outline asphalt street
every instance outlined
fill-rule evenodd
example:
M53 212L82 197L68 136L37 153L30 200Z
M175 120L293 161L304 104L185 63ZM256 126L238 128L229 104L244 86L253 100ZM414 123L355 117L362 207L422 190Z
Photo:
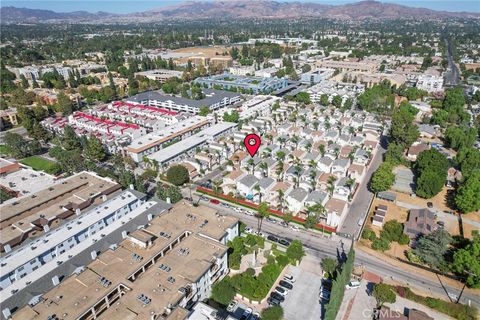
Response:
M457 86L460 82L460 72L458 68L455 64L453 59L452 48L451 42L445 40L447 44L447 50L448 70L445 72L444 77L444 81L446 86Z
M369 271L378 275L384 278L389 278L410 287L416 288L426 292L430 292L448 299L448 294L460 296L460 290L452 287L442 285L440 281L425 277L420 274L415 274L396 266L390 264L366 253L357 250L355 265L364 265ZM264 220L262 227L262 233L272 234L278 236L302 241L307 254L320 258L329 257L337 257L344 249L347 253L350 245L350 240L335 236L329 237L306 230L295 231L291 229ZM238 218L250 227L256 229L257 227L257 219L256 217L237 212L231 209L209 203L201 200L201 204L209 206L218 210L223 214L234 216ZM470 303L476 307L480 307L480 297L470 293L464 292L461 299L462 303L466 304ZM198 200L197 195L193 199Z
M380 141L378 150L371 162L368 171L353 200L348 210L346 217L337 233L352 235L357 238L360 230L359 221L363 223L368 213L369 206L374 196L374 195L368 188L368 183L373 173L380 165L383 159L383 156L386 151L385 147L386 143L386 137L382 135Z

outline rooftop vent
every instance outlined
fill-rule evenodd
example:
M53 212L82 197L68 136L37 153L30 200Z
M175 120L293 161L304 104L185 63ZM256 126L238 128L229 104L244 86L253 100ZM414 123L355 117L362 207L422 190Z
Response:
M168 277L167 281L172 284L175 283L175 278L171 276L169 277Z
M105 288L108 287L112 284L112 282L108 280L108 279L104 277L100 277L99 281Z
M137 299L144 304L147 305L151 302L151 299L144 295L145 294L141 294L137 296Z
M159 269L160 269L166 272L170 272L172 268L167 265L166 265L162 263L159 267Z
M132 256L132 260L137 261L135 262L139 262L144 259L143 258L143 257L135 253L133 253Z

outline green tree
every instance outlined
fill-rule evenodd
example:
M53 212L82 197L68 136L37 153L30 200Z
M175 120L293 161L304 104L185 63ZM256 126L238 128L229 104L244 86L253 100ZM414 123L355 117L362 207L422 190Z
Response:
M86 159L90 161L96 162L100 162L104 160L106 156L105 148L104 147L102 143L95 135L91 134L90 133L90 137L87 140L83 153Z
M238 111L234 110L229 113L225 112L223 116L223 120L227 122L231 122L238 123L240 118Z
M342 103L342 99L341 96L337 95L335 95L332 99L332 103L335 107L340 108Z
M457 150L464 148L469 148L473 147L477 137L477 130L474 128L465 128L463 129L459 127L451 126L446 131L444 136L445 140L450 147Z
M209 107L207 106L201 106L199 110L199 115L202 116L207 116L211 111Z
M456 193L455 198L455 203L459 210L463 213L467 213L476 211L480 210L480 170L476 170L468 176L465 181L461 184Z
M72 127L67 125L64 129L64 134L62 142L62 146L65 150L70 151L75 149L80 150L81 148L81 143L79 138L76 134Z
M322 94L320 97L320 104L324 106L328 106L329 104L328 95L326 94Z
M231 283L230 277L226 276L225 278L220 281L216 282L212 287L212 296L211 294L212 299L219 303L223 305L228 305L230 302L234 297L236 293L234 288Z
M264 320L279 320L283 319L283 313L284 315L283 309L281 306L277 305L278 306L272 306L262 310L261 315L261 319Z
M27 142L20 134L9 132L7 131L4 137L3 141L10 151L15 158L22 158L27 156L26 146Z
M397 165L403 163L404 161L403 155L405 150L403 145L396 143L393 142L388 144L388 146L387 150L385 154L385 161L390 163L394 165Z
M480 150L476 148L461 148L457 154L455 160L461 171L464 178L468 178L474 171L480 170Z
M395 176L392 170L392 165L387 162L383 162L380 166L374 173L371 178L370 187L371 190L376 193L387 190L394 184L395 180Z
M68 96L67 97L63 91L61 91L57 96L57 102L55 106L56 110L66 116L72 114L74 110L74 105L73 103Z
M381 283L377 283L374 287L372 294L374 298L375 298L377 302L377 306L381 306L385 303L395 303L396 299L396 295L391 286Z
M286 253L288 257L291 261L296 261L300 262L301 260L305 255L305 254L302 243L298 240L293 240L286 250Z
M296 95L295 96L295 101L296 101L300 103L306 104L310 104L311 103L310 96L307 92L301 92Z
M416 256L424 263L428 265L433 268L440 269L445 267L445 256L448 250L449 246L452 241L452 238L448 232L442 229L439 229L427 235L423 235L418 239L417 244L413 251Z
M420 153L414 166L417 173L417 185L416 194L421 197L426 198L431 198L441 191L446 180L449 164L445 156L435 149L430 149Z
M476 235L471 242L464 248L460 249L454 253L453 257L453 261L451 265L451 269L458 274L466 277L466 283L469 287L476 288L480 288L480 236Z
M188 170L183 166L179 165L175 165L170 167L167 171L167 180L171 183L177 186L183 185L185 183L189 181L189 175Z
M328 277L333 278L333 274L335 271L337 267L337 260L336 260L332 258L323 258L320 264L323 271L325 271L328 275Z
M408 107L401 107L398 111L393 114L390 132L390 136L393 142L401 145L404 147L408 147L414 142L418 139L419 135L418 127L413 123L414 117Z
M269 207L268 203L263 202L258 206L256 215L257 219L257 225L258 231L260 234L263 221L263 219L269 216Z

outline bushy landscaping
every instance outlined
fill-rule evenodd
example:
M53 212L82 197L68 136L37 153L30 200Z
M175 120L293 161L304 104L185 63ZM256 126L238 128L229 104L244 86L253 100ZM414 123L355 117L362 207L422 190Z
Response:
M370 229L366 228L362 234L362 238L368 240L372 241L371 245L372 249L381 251L385 251L389 249L391 242L396 242L402 245L408 244L410 241L409 237L403 233L403 225L396 220L392 220L385 223L379 237L377 237L374 231Z
M456 319L465 320L471 320L478 319L478 310L474 307L466 305L449 302L443 300L430 297L426 297L418 295L411 291L410 288L401 286L390 286L399 296L413 301L421 304L448 315Z
M29 157L21 160L20 162L23 164L33 168L35 170L39 171L43 171L50 174L54 174L54 175L58 174L62 171L60 166L56 163L52 161L36 156L31 156Z
M243 272L232 276L228 276L213 285L212 292L212 298L219 303L226 305L237 293L251 300L261 301L265 298L282 271L289 263L293 264L300 260L305 254L301 242L294 240L287 249L285 254L274 248L264 251L264 255L267 259L266 263L262 268L260 273L256 274L255 269L249 268ZM239 270L242 256L246 254L251 253L257 248L264 248L264 238L250 234L245 237L237 237L228 243L230 250L228 259L230 268Z

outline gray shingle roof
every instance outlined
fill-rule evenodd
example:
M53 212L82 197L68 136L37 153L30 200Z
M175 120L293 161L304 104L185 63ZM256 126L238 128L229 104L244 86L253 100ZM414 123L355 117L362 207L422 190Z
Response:
M287 195L290 197L298 201L299 202L301 202L305 200L308 194L307 191L304 190L300 188L298 188L293 190Z
M260 187L260 188L265 189L269 187L275 183L275 180L269 177L266 177L259 180L258 183Z
M324 192L316 190L315 190L310 193L305 201L308 202L321 203L327 198L328 194Z
M248 188L252 188L254 185L258 183L258 179L253 175L250 174L245 176L238 182L240 183L248 187Z

